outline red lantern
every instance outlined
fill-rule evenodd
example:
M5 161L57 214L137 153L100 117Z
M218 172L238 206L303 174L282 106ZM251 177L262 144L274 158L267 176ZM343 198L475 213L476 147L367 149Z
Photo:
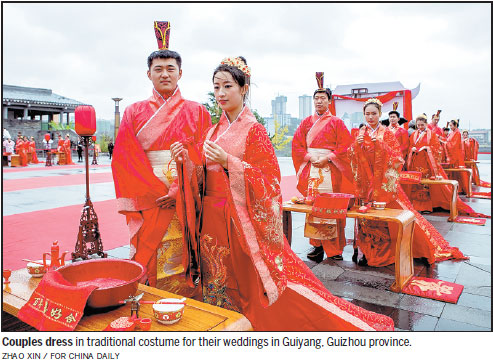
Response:
M93 142L95 143L97 139L97 138L94 134L92 137Z
M44 138L46 141L47 143L50 139L50 134L48 133L47 132L44 136Z
M78 106L75 110L75 130L78 135L83 136L89 136L93 135L96 131L96 118L95 109L91 106L83 105L85 106Z

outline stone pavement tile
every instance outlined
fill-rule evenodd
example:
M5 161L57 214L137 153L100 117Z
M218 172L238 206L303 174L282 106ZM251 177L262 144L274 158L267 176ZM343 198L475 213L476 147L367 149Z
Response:
M453 304L446 304L446 305L440 318L456 321L478 326L491 329L491 311L487 311L459 305Z
M463 285L466 287L489 287L491 291L491 273L481 269L476 266L465 263L461 269L455 282Z
M442 261L423 268L419 274L415 272L416 277L417 276L438 279L454 283L464 263L463 261L452 260Z
M463 292L458 300L457 305L462 306L469 307L477 309L491 312L491 297L488 297L479 295L475 295L468 293Z
M480 235L486 235L491 236L491 226L487 226L487 223L483 226L474 225L470 224L462 223L453 223L453 228L452 226L451 231L460 233ZM488 218L487 221L488 223Z
M477 257L479 256L470 256L470 258L466 263L477 267L483 270L491 273L491 256Z
M490 297L491 299L491 286L465 286L463 292L469 293L473 295L476 295Z
M388 291L390 290L390 287L394 281L394 278L388 278L387 275L381 276L376 276L373 274L369 274L360 272L350 271L346 271L337 277L337 281L342 282L348 283L359 286L367 287L379 290Z
M355 299L379 305L394 307L398 306L400 298L400 295L389 291L384 291L366 287L354 285L344 282L326 280L321 281L329 291L333 294L340 297Z
M442 313L445 303L443 302L425 298L404 294L402 294L402 297L399 302L396 306L399 309L420 313L437 317L439 317Z
M385 306L372 303L364 301L357 299L353 299L347 298L344 300L346 300L360 307L373 312L391 317L392 317L395 312L397 312L398 309L389 306Z
M485 327L484 327L456 321L447 319L441 318L436 326L435 331L489 331L491 330Z
M394 321L395 326L401 330L408 331L434 331L436 326L439 319L440 318L428 315L410 311L398 309L395 309L391 317Z
M323 280L336 280L340 275L344 273L344 269L334 264L330 264L330 262L328 258L327 261L329 263L324 263L325 261L319 264L315 265L312 269L312 271L318 279Z

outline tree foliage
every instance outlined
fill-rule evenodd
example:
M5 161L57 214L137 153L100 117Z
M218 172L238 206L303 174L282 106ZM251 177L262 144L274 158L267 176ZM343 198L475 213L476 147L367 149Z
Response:
M292 137L291 136L287 137L286 134L288 131L288 126L281 127L280 123L275 119L274 120L274 126L275 130L274 135L270 137L275 150L283 150L287 144L291 141Z

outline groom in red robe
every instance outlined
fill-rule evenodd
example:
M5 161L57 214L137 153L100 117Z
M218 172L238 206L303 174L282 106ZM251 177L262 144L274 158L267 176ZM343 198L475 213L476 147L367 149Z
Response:
M191 150L199 144L211 124L210 116L203 105L183 99L177 84L182 75L181 58L177 52L168 50L169 22L155 22L155 30L160 50L153 52L148 58L148 69L147 74L153 85L152 95L146 100L134 103L126 108L116 140L113 153L112 168L117 200L118 212L125 215L130 233L130 257L147 268L147 280L150 285L183 295L191 296L194 290L186 285L182 263L182 230L177 218L175 201L177 189L176 170L169 151L170 145L178 140Z
M316 72L318 87L313 96L316 113L302 121L295 132L292 143L292 156L298 182L297 189L304 195L332 192L337 193L341 192L354 193L354 188L350 162L347 155L347 150L352 142L350 133L342 120L330 113L329 106L332 94L330 89L323 87L323 72ZM341 260L343 249L346 244L344 229L345 225L345 219L332 220L316 223L307 219L305 223L305 236L310 238L310 244L314 247L306 256L316 262L322 262L325 253L330 258Z

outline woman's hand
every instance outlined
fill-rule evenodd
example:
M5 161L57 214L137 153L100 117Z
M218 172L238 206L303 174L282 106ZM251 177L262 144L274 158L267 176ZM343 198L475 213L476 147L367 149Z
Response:
M175 162L182 162L183 160L183 152L184 148L182 143L178 142L174 142L174 143L170 145L170 148L171 156Z
M417 152L416 146L415 148L414 146L411 150L411 152Z
M225 152L220 146L213 142L209 140L206 140L204 144L204 150L206 158L214 162L218 163L226 169L228 168L228 153Z
M356 140L358 144L362 144L364 140L364 135L360 134L362 135L358 135L356 138Z

